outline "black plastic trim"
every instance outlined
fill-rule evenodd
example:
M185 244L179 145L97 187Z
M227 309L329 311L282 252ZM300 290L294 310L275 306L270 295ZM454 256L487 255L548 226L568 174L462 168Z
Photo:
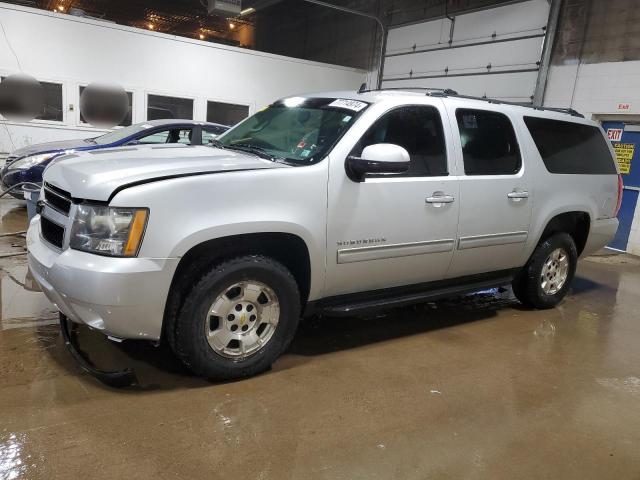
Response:
M484 289L497 287L510 283L520 269L510 269L469 276L392 288L335 296L316 301L308 302L304 312L304 317L319 313L336 316L347 316L355 314L398 307L440 299L473 292Z
M114 387L124 387L133 385L137 383L137 379L133 370L129 368L118 371L107 371L96 368L90 360L85 357L75 342L75 338L69 330L68 319L64 314L60 313L59 316L61 331L65 345L70 354L83 370L93 376L104 384Z

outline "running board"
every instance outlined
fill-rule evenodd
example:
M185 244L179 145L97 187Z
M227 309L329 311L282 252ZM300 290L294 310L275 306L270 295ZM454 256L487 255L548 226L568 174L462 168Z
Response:
M413 287L408 287L401 290L395 288L388 291L380 290L363 294L352 294L329 298L315 303L308 307L304 315L318 313L333 316L346 316L384 309L394 308L466 294L510 284L514 277L514 273L502 276L461 284L427 288L419 292Z

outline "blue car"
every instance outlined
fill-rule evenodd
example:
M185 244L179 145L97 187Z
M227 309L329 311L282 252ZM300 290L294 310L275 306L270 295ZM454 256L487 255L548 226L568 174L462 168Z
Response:
M133 125L93 138L81 139L44 143L22 148L14 151L7 159L5 165L0 173L1 186L3 190L24 182L41 183L44 169L52 160L58 156L71 151L80 151L100 149L128 145L175 143L179 143L191 145L206 145L218 136L228 130L228 126L213 123L190 120L165 119L144 122ZM23 198L22 189L17 188L9 193L16 198Z

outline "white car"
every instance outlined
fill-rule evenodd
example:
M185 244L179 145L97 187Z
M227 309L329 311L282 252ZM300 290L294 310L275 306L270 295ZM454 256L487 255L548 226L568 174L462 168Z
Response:
M317 311L337 315L412 303L512 283L515 294L525 304L539 308L554 307L567 293L579 258L606 246L616 233L621 187L611 147L599 125L572 112L533 108L459 96L450 91L358 91L285 98L250 117L220 137L215 148L183 146L130 147L69 155L46 169L41 214L33 219L28 230L29 265L42 290L66 317L100 331L114 339L166 339L186 365L199 374L212 379L238 378L264 371L288 347L301 317Z

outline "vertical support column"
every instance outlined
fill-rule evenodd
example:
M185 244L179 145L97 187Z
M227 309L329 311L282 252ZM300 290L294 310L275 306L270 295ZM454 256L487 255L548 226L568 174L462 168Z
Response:
M551 0L549 13L542 50L533 101L533 106L542 106L543 104L552 52L557 29L559 16L561 8L562 0Z

